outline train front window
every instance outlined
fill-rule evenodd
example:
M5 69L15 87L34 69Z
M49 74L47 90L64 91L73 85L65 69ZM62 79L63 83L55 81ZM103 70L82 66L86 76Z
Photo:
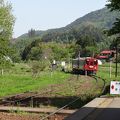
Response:
M90 65L93 66L94 64L93 60L92 62L91 60Z
M94 60L94 65L97 65L98 64L97 59L95 62Z
M86 64L89 65L89 61L87 60L86 59Z
M101 53L100 56L106 56L110 55L110 53Z
M93 66L98 64L98 61L96 60L86 60L86 65L88 65Z

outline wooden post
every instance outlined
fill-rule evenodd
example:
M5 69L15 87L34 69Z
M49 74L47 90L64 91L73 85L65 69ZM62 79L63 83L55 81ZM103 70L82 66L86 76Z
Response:
M85 76L87 76L87 70L85 70Z
M34 108L33 107L33 97L31 97L30 107Z
M118 59L118 48L117 47L118 47L117 43L118 45L117 40L120 38L116 39L116 67L115 73L115 77L117 77L117 66L118 64L117 65Z
M2 68L1 73L2 76L4 74L4 70Z
M112 61L110 59L110 69L109 67L110 75L110 79L112 74L112 69L111 64L112 66Z

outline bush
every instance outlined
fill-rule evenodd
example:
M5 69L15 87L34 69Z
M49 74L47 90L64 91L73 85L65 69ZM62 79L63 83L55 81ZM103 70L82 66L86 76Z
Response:
M46 61L40 60L42 61L33 61L30 63L31 65L32 76L35 77L36 77L40 74L39 73L45 70L47 66Z

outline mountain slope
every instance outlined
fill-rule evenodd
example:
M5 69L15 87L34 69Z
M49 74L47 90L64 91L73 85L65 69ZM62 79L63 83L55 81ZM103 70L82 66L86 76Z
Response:
M116 17L120 17L120 13L119 13L115 11L116 12L111 12L106 8L102 8L104 9L99 10L89 13L86 15L80 18L79 18L67 26L65 27L76 27L81 25L82 24L88 23L92 24L97 27L102 28L107 28L107 29L111 28L113 23L115 22Z
M94 39L97 43L102 42L102 44L106 44L107 39L105 35L102 33L103 29L107 29L111 28L113 23L114 23L116 18L119 17L120 17L120 13L116 12L110 12L107 8L103 8L103 9L91 12L84 16L79 18L70 24L64 27L56 29L51 29L44 31L35 31L35 32L34 36L30 37L28 33L22 35L15 40L16 47L21 51L23 51L23 49L33 41L36 39L40 39L45 42L55 41L59 42L66 43L78 40L79 38L84 36L88 36L92 39Z
M79 18L70 24L65 27L60 28L56 29L52 29L45 31L36 31L36 36L40 36L41 37L46 34L59 33L63 33L67 31L67 32L71 30L72 29L77 29L81 28L81 30L83 25L88 25L90 24L98 28L104 28L108 29L112 27L112 25L114 22L116 18L116 17L120 17L120 14L117 12L111 12L106 8L102 8L104 9L99 10L89 13L88 14L84 16ZM27 32L26 34L23 35L19 37L19 39L23 38L27 38L28 36Z

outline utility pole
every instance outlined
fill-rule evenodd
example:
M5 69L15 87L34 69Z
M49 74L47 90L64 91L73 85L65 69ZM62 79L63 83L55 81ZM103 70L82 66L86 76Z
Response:
M79 70L80 60L80 51L79 49L78 58L78 68Z
M77 68L78 66L78 72L77 70L78 74L77 72L78 76L77 74L77 80L79 80L79 72L80 60L80 49L78 55L78 59L77 66L78 64Z
M117 70L118 65L117 61L118 63L118 41L120 38L119 36L116 40L116 46L115 44L116 54L116 66L115 73L115 77L117 77L118 69Z
M110 71L109 69L110 73L110 77L111 79L112 71L112 65L111 67L112 63L112 60L110 58Z

